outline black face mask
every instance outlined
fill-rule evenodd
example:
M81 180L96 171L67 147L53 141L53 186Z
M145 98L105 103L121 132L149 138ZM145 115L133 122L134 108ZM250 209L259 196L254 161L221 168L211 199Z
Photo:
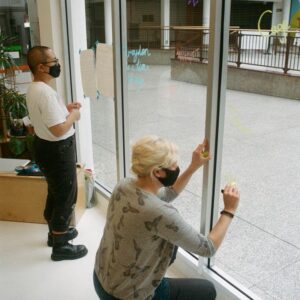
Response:
M166 173L166 177L162 178L163 177L157 177L157 178L165 187L172 186L176 181L180 172L180 168L178 166L175 170L171 170L166 168L162 168L165 172Z
M49 72L48 74L55 78L59 77L61 71L61 67L59 63L58 63L54 65L49 67Z

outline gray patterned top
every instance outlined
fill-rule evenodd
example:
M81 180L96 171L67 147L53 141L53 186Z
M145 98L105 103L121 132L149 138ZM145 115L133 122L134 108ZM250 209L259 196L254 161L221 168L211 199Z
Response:
M95 271L101 284L108 293L119 299L152 299L156 288L165 274L170 262L174 244L184 249L202 256L210 257L216 252L211 241L199 233L187 223L183 219L178 212L169 202L177 197L177 193L171 188L162 188L157 196L136 187L134 179L127 178L121 181L114 189L108 209L106 223L100 245L96 255Z

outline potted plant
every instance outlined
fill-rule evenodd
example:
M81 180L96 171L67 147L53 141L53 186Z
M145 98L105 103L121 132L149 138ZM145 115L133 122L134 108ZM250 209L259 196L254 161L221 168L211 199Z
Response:
M23 120L21 121L28 113L26 105L25 95L19 93L16 89L16 81L15 72L18 68L15 63L13 58L5 50L16 38L7 36L2 32L0 27L0 144L1 148L0 155L7 158L12 157L29 158L34 159L33 142L33 127L29 127L26 137L19 137L19 135L25 135ZM10 138L9 135L9 126L10 128Z
M0 27L0 127L1 129L0 134L1 142L6 142L8 139L7 120L7 116L4 111L4 101L3 97L6 93L9 88L14 90L15 86L15 75L14 68L17 68L13 59L9 54L5 52L5 46L16 38L14 37L5 36L2 32Z
M5 93L3 95L3 106L5 113L9 116L10 130L10 135L13 136L21 136L25 135L25 127L23 122L23 118L27 116L28 112L26 104L26 98L24 94L21 94L17 91L13 89L7 89Z

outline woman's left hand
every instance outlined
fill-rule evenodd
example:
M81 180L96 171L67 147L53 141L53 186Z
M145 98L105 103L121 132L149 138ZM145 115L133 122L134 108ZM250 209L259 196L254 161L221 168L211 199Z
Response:
M195 171L199 168L207 163L211 158L211 156L208 150L209 144L208 145L208 140L205 138L202 143L203 144L199 144L193 152L190 167L191 168Z

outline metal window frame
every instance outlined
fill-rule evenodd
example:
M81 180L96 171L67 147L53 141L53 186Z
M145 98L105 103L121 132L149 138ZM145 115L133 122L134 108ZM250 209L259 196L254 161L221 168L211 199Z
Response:
M206 104L206 113L205 136L210 140L210 149L213 159L204 167L201 215L200 232L205 235L209 233L218 218L218 203L220 192L220 177L222 158L222 153L224 130L224 124L227 77L227 62L228 54L229 32L230 13L231 1L221 0L212 0L210 8L210 29L209 46L208 69L207 99ZM209 267L213 261L212 259L207 259L206 263Z
M213 158L208 165L204 167L203 180L202 201L200 227L200 232L205 235L208 235L219 216L219 204L223 145L225 118L226 90L227 88L227 70L230 18L231 4L231 0L211 0L210 13L210 29L209 46L208 69L207 99L206 106L206 113L205 136L210 140L210 151L213 155ZM219 268L213 266L214 262L214 258L204 259L202 258L198 260L198 268L202 274L212 278L216 275L219 282L223 281L223 285L228 284L238 293L248 299L260 299L250 291L246 289L244 290L243 286L237 282L228 278Z
M127 31L126 0L112 0L112 9L113 31L114 71L114 91L115 95L114 99L115 103L115 120L116 142L117 164L117 179L119 180L125 177L129 174L129 129L128 106L127 75Z

